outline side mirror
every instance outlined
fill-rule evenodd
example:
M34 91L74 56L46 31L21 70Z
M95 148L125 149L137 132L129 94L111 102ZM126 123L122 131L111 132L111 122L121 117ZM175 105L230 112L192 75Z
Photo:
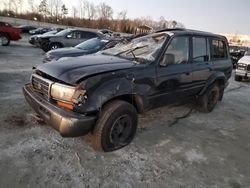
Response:
M170 64L174 64L175 62L175 56L172 54L164 54L164 56L161 62L160 63L161 66L166 66Z
M65 37L67 38L72 38L72 34L71 36L70 34Z

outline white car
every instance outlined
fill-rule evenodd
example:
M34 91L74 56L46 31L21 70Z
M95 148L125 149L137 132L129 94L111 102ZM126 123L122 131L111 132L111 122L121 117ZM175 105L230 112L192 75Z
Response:
M250 78L250 48L245 54L238 62L236 66L235 76L235 80L237 81L241 81L243 77L244 78Z

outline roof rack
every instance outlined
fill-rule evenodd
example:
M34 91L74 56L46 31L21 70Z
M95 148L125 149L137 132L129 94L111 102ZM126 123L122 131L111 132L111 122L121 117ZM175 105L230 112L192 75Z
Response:
M165 28L167 29L163 29L155 31L155 33L163 32L168 31L186 31L186 29L184 28Z

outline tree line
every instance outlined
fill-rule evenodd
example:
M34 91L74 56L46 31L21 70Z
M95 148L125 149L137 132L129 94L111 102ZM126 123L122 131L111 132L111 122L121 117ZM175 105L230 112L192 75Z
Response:
M99 4L95 4L88 0L78 0L78 6L67 7L63 2L63 0L40 0L37 4L37 1L33 0L0 0L0 7L2 7L2 10L0 10L0 15L40 21L71 26L81 27L96 28L107 28L116 31L124 32L129 33L135 33L137 27L142 25L146 25L155 29L171 28L178 27L184 27L183 24L174 20L167 20L162 16L156 21L149 16L133 19L129 19L127 16L127 10L122 10L115 15L113 8L104 2Z

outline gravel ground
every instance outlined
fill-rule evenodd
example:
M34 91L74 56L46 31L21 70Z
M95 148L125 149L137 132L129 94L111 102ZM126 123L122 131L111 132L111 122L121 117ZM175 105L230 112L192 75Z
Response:
M123 149L110 153L102 153L94 151L88 141L87 137L71 138L62 138L55 130L41 122L37 122L30 107L26 103L22 94L22 86L29 81L32 67L41 63L43 56L42 50L33 47L27 43L27 36L20 41L11 43L8 47L0 47L0 120L0 187L92 187L121 187L128 188L133 187L137 188L142 187L227 187L237 188L250 186L250 107L250 86L248 81L236 82L231 78L229 86L226 90L223 100L212 113L206 114L200 113L195 110L192 104L159 108L148 112L139 118L139 128L135 140L128 146Z

